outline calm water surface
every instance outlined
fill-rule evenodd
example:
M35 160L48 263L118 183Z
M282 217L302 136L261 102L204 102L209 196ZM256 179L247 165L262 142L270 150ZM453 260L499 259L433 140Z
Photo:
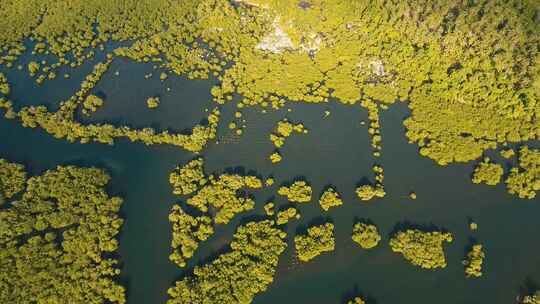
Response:
M266 293L256 296L254 304L297 303L326 304L343 302L349 295L362 294L378 303L453 304L485 303L496 304L512 304L521 287L540 283L540 199L525 201L506 194L504 186L493 187L473 185L470 180L473 164L452 165L444 168L418 155L417 147L406 142L402 121L409 114L403 104L382 112L383 155L378 161L373 158L366 126L359 122L367 120L367 112L359 107L342 106L338 104L318 105L291 103L286 109L265 114L254 108L243 111L247 128L240 138L226 128L237 109L234 104L224 106L218 141L212 142L204 152L207 172L221 172L227 169L238 168L265 176L274 176L278 182L273 188L256 193L257 205L255 210L237 217L229 226L217 228L215 235L202 245L190 263L190 267L207 260L214 252L225 249L241 219L263 212L263 204L272 198L280 207L288 204L274 194L281 184L303 176L312 184L316 199L327 185L334 185L342 194L345 204L325 214L316 202L299 206L303 218L287 225L289 247L281 258L275 280ZM172 195L167 176L171 170L196 156L175 147L149 147L120 140L115 146L96 144L81 145L55 139L42 131L22 128L17 123L0 119L0 156L24 164L33 176L58 165L96 166L107 170L113 178L108 191L125 199L121 214L126 220L120 236L121 280L128 288L128 304L164 303L167 298L166 289L185 274L168 260L171 231L168 216L171 206L183 200ZM93 91L105 98L105 106L89 118L80 118L86 122L108 122L181 131L192 127L208 114L204 111L213 107L209 93L214 81L190 81L172 76L163 83L158 79L160 71L149 65L117 60ZM453 232L455 240L446 247L448 268L436 271L424 271L409 264L400 256L392 253L388 245L389 234L399 225L408 224L433 225ZM58 79L39 88L14 69L7 72L14 87L12 97L18 106L44 103L54 109L56 100L67 98L78 89L78 84L92 68L87 65L71 75L71 80ZM292 237L308 225L323 220L333 221L336 228L336 251L330 254L325 254L308 263L300 264L294 259ZM274 166L267 159L274 149L268 137L277 122L285 117L303 123L309 130L308 134L290 136L282 150L284 161ZM370 203L360 203L354 194L355 185L366 179L373 180L371 167L376 162L384 166L387 197ZM360 250L349 237L356 219L368 219L376 223L384 236L380 246L370 251ZM461 262L472 238L484 244L487 255L484 276L479 279L465 279ZM144 101L151 96L161 96L161 107L148 111ZM470 217L480 225L474 234L467 229ZM419 198L415 201L408 200L408 193L414 190ZM143 75L153 73L153 78L146 80ZM325 110L332 112L329 117L323 118Z

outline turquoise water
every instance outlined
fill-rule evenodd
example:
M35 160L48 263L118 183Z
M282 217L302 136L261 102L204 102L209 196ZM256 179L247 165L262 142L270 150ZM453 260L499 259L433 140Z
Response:
M262 205L271 198L281 206L288 204L274 195L279 185L300 176L311 182L316 199L327 184L335 185L346 201L343 206L324 213L316 202L299 206L303 218L288 225L289 247L281 258L275 280L266 293L256 296L254 304L297 303L341 303L353 294L363 294L375 303L457 304L480 303L503 304L513 303L521 288L540 282L540 219L540 200L520 200L506 193L503 185L495 187L473 185L470 181L473 164L463 164L441 167L418 155L417 147L406 142L402 121L408 114L405 105L396 105L381 114L383 154L379 161L373 158L366 126L359 123L367 120L367 112L361 108L336 104L318 105L291 103L285 109L265 114L255 108L242 111L247 129L240 138L226 128L237 110L234 104L224 106L218 141L211 143L203 153L208 173L239 167L266 177L272 175L278 181L273 188L255 193L257 200L256 210L237 217L226 227L217 227L215 235L201 246L189 266L197 265L226 246L240 221L255 214L263 214ZM166 290L185 273L168 260L171 235L168 214L172 205L183 200L172 195L168 180L168 172L196 156L178 148L164 146L150 147L121 140L114 146L95 144L81 145L55 139L40 130L24 129L14 122L0 119L0 156L26 165L31 174L38 174L57 165L72 164L105 168L113 177L108 191L125 199L121 214L126 220L120 236L121 280L128 288L128 304L164 303L167 298ZM111 68L93 91L105 97L105 107L84 121L123 123L136 127L150 126L180 131L190 128L206 116L205 109L213 107L209 93L213 81L191 81L171 76L163 83L158 79L160 71L147 64L135 64L116 59ZM400 256L392 253L388 245L389 234L400 224L434 225L454 233L454 242L446 246L448 268L436 271L424 271L409 264ZM47 103L54 109L55 100L66 98L76 91L78 83L91 68L83 67L67 81L60 79L38 88L16 71L9 72L17 105ZM296 231L321 220L331 220L336 226L336 250L303 264L295 262L292 239ZM273 148L268 136L277 122L285 117L304 124L309 130L308 134L290 136L282 150L283 162L273 166L267 159ZM384 166L387 198L363 204L355 197L354 189L360 181L373 179L371 167L376 162ZM375 250L363 251L349 239L354 221L362 218L372 220L383 234L383 242ZM465 279L461 262L472 237L485 245L486 255L484 276L478 279ZM161 106L155 110L147 110L145 102L149 96L161 96ZM480 229L473 233L468 230L469 218L478 223ZM409 191L415 191L419 197L415 202L408 199ZM329 117L323 119L325 110L332 112ZM143 76L154 73L148 81Z

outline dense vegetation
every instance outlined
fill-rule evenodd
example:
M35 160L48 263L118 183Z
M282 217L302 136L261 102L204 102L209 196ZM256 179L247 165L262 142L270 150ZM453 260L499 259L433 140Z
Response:
M173 252L168 258L180 267L185 267L187 259L191 258L198 247L199 243L208 239L214 232L213 224L211 218L207 216L203 216L195 217L188 214L183 211L179 205L174 205L169 216L169 220L172 224L172 241L171 245Z
M474 244L471 248L467 255L466 259L462 262L465 266L465 273L467 277L478 277L482 276L482 267L483 261L485 257L485 253L483 249L483 246L479 244Z
M380 235L376 226L372 224L362 223L356 223L353 227L352 237L353 241L360 245L364 249L369 249L373 248L377 246L381 239L381 235Z
M516 195L522 198L532 199L536 197L536 191L540 191L540 150L527 148L527 146L523 146L519 152L519 168L512 168L506 182L509 193Z
M16 194L24 190L26 181L26 173L22 164L11 163L4 159L0 159L0 199L10 199ZM3 202L3 200L0 200L0 206Z
M307 229L307 235L297 235L294 239L295 247L297 255L300 261L307 262L325 252L329 252L333 251L335 247L334 230L334 226L331 222L317 226L313 226Z
M348 303L346 304L363 304L367 303L360 297L357 297L352 300L348 301Z
M172 241L171 246L173 251L169 258L180 267L185 267L188 259L192 257L201 242L207 240L214 232L214 224L227 224L236 215L254 208L255 202L249 197L240 195L240 190L247 189L259 189L263 187L263 182L257 176L244 176L229 174L211 175L207 176L204 171L204 159L199 157L190 161L184 165L176 168L169 174L169 181L173 189L173 193L180 196L190 196L185 203L198 209L199 215L195 216L188 213L179 205L174 205L169 216L169 220L172 224Z
M476 184L484 183L488 185L497 185L500 181L504 172L503 168L500 164L492 163L489 158L485 158L484 161L480 162L473 172L472 182Z
M392 251L402 254L404 258L414 265L426 269L445 268L447 264L446 261L443 244L445 242L452 242L453 239L452 234L446 232L432 231L423 231L416 229L408 229L403 231L399 231L390 239L390 246Z
M340 206L343 204L343 200L341 199L340 195L334 188L330 187L328 187L323 193L319 199L319 203L321 207L324 211L328 211L331 207L335 207Z
M61 68L77 68L102 51L107 59L97 64L71 98L59 102L56 113L42 105L21 107L9 98L11 90L7 77L0 73L0 108L4 109L6 118L15 119L25 127L42 129L55 137L83 143L93 142L113 144L119 137L149 145L164 144L176 146L192 152L200 152L216 135L220 114L219 106L240 98L237 107L258 106L264 109L280 109L288 102L326 103L333 99L346 106L359 105L368 111L370 140L374 158L382 154L381 111L396 102L405 102L411 113L404 123L408 140L419 146L419 153L442 165L477 160L488 150L513 143L540 140L540 17L537 0L492 0L462 1L390 0L379 3L370 1L314 0L297 2L285 0L185 0L66 1L4 0L0 12L0 64L7 69L27 62L25 71L38 85L55 78ZM77 110L89 115L105 104L92 91L119 56L138 62L149 62L168 71L160 75L161 81L174 74L194 79L216 77L218 84L210 91L218 107L210 112L206 122L195 125L189 135L145 128L136 129L108 124L84 124L76 120ZM229 174L204 175L201 158L170 175L175 194L192 196L185 203L204 214L195 218L176 206L172 210L174 261L183 266L201 241L210 236L213 224L226 224L238 213L253 209L255 203L242 190L262 188L262 181L258 177ZM391 248L419 267L434 268L446 266L442 243L453 239L449 233L408 230L399 232L390 240ZM226 290L212 289L204 269L229 271L228 264L246 257L238 253L198 270L172 293L173 299L182 299L187 292L192 303L204 302L205 292L212 293L212 301L230 303L233 298L226 293L238 290L238 285ZM506 181L508 192L532 200L540 189L540 151L523 147L519 152L519 167L512 169ZM25 178L20 169L0 162L0 183L2 197L8 199L23 188ZM385 197L383 168L377 164L373 167L375 182L357 187L356 192L361 201ZM503 174L501 166L485 161L479 164L472 179L475 183L498 184ZM303 180L281 188L277 192L292 202L310 202L312 195L311 187ZM277 149L292 132L305 132L304 126L280 121L270 138ZM321 206L326 209L339 203L339 195L327 194ZM25 205L25 194L21 200L1 210L14 212L18 203L30 210L37 207ZM108 301L121 303L120 290L113 286ZM30 239L53 243L51 234L38 234ZM40 212L51 212L50 202L39 201ZM262 288L233 299L247 301ZM275 163L283 160L278 150L268 157ZM312 255L309 244L304 246L306 259ZM82 193L74 193L68 202L81 198ZM32 55L30 62L20 58L30 51ZM37 224L40 229L49 220L48 216ZM105 54L105 44L116 48ZM502 156L512 157L513 150L508 150ZM105 249L113 252L115 246L108 244ZM160 103L153 100L147 106L154 107ZM68 225L64 234L75 228ZM89 293L98 287L83 289Z
M525 296L523 299L522 304L540 304L540 291L539 291L535 293L534 294Z
M293 207L290 207L285 209L278 212L276 216L276 224L279 225L283 225L287 223L292 219L300 219L301 216L297 209Z
M369 130L374 157L379 157L382 151L379 112L397 101L406 102L412 113L405 121L409 142L418 144L420 154L431 158L442 165L479 159L486 150L506 144L540 139L540 26L537 0L460 1L456 0L433 4L424 0L389 1L377 6L369 1L315 0L302 2L255 0L190 0L179 3L166 0L94 1L90 4L82 0L53 2L8 0L3 6L0 21L0 63L8 68L17 65L21 56L29 51L34 56L50 55L52 60L30 60L27 71L39 83L55 78L60 68L80 66L100 52L105 53L105 44L110 41L125 42L106 54L108 60L96 66L97 72L84 82L84 88L70 99L62 102L60 110L53 113L43 106L24 107L21 111L14 111L13 103L1 102L9 118L18 117L25 127L40 127L58 138L109 143L120 136L150 144L171 144L193 151L201 151L209 139L215 138L216 111L210 117L208 126L196 125L192 135L161 133L149 128L137 130L109 125L83 125L75 121L72 112L84 99L116 58L121 57L140 62L150 62L169 71L160 73L163 81L172 74L201 79L216 76L219 84L210 90L217 104L230 103L235 95L241 96L238 108L257 105L264 108L280 109L289 101L320 103L335 100L345 105L359 104L369 112ZM278 148L291 131L304 129L282 120L272 137ZM360 191L363 199L382 195L384 188L366 184Z
M108 196L104 189L110 178L105 172L94 168L87 169L68 166L47 171L40 176L31 177L27 182L25 191L18 200L5 204L0 212L0 302L5 303L84 303L125 303L125 289L115 281L120 271L117 266L118 261L111 256L118 248L116 237L124 220L117 216L123 199ZM1 179L12 178L16 185L4 182L0 185L3 193L9 193L11 198L13 191L22 191L24 183L24 174L20 165L9 164L1 160Z
M229 304L233 303L244 304L251 303L255 295L264 291L273 282L273 278L279 257L287 246L284 240L286 233L276 228L273 221L266 220L259 222L250 222L237 229L230 244L231 251L221 255L207 265L194 267L193 274L178 281L174 287L169 289L169 304L179 303L192 304L212 303Z
M296 181L289 186L283 186L278 189L278 194L286 197L290 202L305 203L310 203L312 196L312 189L310 185L305 181Z

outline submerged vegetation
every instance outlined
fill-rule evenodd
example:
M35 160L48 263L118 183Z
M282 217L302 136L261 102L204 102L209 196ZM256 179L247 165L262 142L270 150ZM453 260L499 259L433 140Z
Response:
M416 229L407 229L409 230L399 231L390 239L390 246L392 251L402 254L404 258L414 265L427 269L444 268L447 266L443 244L445 242L452 242L453 240L452 234L446 232L432 231L427 232Z
M335 247L334 230L334 226L331 222L317 226L313 226L307 229L307 235L297 235L294 239L295 247L297 255L300 261L307 262L325 252L329 252L333 251Z
M124 221L117 215L123 200L118 197L109 197L104 189L111 178L104 172L93 168L60 167L45 172L40 176L35 176L28 179L25 191L18 200L4 204L0 212L0 221L2 228L0 234L0 303L34 302L39 303L62 303L69 299L69 303L125 303L125 289L116 281L119 274L118 261L112 257L118 247L116 237ZM24 172L22 166L1 161L1 189L3 194L10 197L24 189ZM11 182L4 182L7 177Z

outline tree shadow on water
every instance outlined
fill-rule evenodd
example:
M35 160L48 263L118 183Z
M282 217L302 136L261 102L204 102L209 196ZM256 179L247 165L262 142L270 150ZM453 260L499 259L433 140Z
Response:
M295 231L296 235L306 235L308 229L314 226L319 226L323 225L327 223L334 223L333 219L329 216L319 216L310 220L308 223L304 224L298 225Z
M445 229L437 226L431 222L427 224L421 224L413 223L409 221L402 221L394 226L393 230L389 233L388 237L391 239L392 238L399 232L408 230L412 229L413 230L419 230L423 232L440 232L444 233L449 232Z

